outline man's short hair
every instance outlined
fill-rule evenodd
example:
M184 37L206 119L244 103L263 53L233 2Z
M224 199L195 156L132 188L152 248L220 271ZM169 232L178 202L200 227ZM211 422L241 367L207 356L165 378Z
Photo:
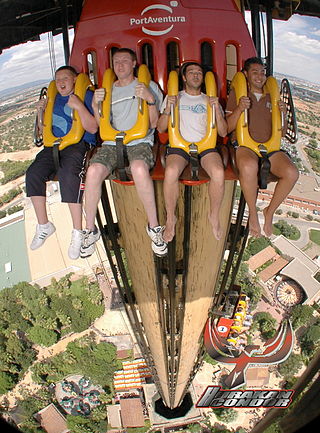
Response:
M68 70L75 76L79 75L78 74L78 73L75 68L71 66L65 65L66 66L62 66L58 68L55 72L56 75L57 73L58 72L64 70Z
M265 66L262 59L258 57L252 57L245 60L244 65L242 71L246 71L248 72L250 68L250 66L254 64L258 64L262 66Z
M186 71L188 67L194 65L200 67L202 71L202 73L204 73L204 69L203 69L202 65L196 62L187 62L183 64L180 69L181 76L187 77L186 76Z
M127 53L131 55L132 61L137 61L137 57L135 52L132 49L128 48L116 48L112 54L112 58L115 54L120 53Z

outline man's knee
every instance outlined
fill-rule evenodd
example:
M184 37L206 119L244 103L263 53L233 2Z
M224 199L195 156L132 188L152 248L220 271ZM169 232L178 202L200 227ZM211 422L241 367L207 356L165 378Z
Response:
M224 169L221 160L205 161L205 160L201 162L202 167L204 168L211 180L218 181L224 181Z
M173 164L169 164L171 165L167 165L165 169L165 180L168 181L173 182L178 180L184 168L185 167L178 167L180 166Z
M143 160L133 160L132 162L131 160L130 166L131 172L133 176L141 177L150 176L149 172L149 168L145 161Z
M281 169L278 174L273 172L278 178L293 184L296 183L299 177L299 172L296 166L290 161L290 163L286 164L282 164Z
M92 163L88 168L86 175L86 183L89 182L87 183L101 182L108 176L109 172L108 168L102 164L98 163Z
M237 161L237 165L240 177L244 177L249 178L256 177L258 173L258 161L256 161L252 159L245 160L241 159L241 161Z
M293 164L292 164L288 167L287 174L287 179L291 181L289 182L296 183L299 177L299 172L295 165Z

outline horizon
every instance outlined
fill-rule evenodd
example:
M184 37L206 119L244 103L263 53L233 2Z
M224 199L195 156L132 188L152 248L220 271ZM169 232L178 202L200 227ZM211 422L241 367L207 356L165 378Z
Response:
M7 96L5 95L10 95L20 90L23 88L29 89L33 86L36 86L46 82L49 84L52 79L53 78L45 78L41 79L29 81L25 83L14 86L1 90L0 91L0 98ZM291 74L285 74L281 72L275 71L274 70L274 75L284 75L285 77L289 77L294 79L301 80L305 81L311 84L316 85L320 87L320 83L318 83L311 81L305 79Z

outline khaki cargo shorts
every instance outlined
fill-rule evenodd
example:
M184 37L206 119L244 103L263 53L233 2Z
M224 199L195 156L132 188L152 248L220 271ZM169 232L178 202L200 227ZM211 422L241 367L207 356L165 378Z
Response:
M94 163L99 163L107 167L107 168L111 175L117 167L117 157L116 146L110 145L102 145L97 151L90 161L90 165ZM154 161L152 148L149 143L141 143L131 146L127 146L127 153L129 164L135 160L141 160L145 162L150 170L154 165Z

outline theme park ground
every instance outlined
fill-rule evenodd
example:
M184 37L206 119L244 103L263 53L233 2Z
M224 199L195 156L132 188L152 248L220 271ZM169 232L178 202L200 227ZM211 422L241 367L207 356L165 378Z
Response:
M40 362L65 350L69 342L88 334L94 330L98 342L106 338L102 336L126 336L130 341L130 327L125 312L121 310L115 311L110 311L110 300L108 292L103 290L105 298L106 310L104 314L101 318L97 319L92 328L81 333L70 335L49 348L39 348L38 358L36 362ZM213 372L219 369L227 370L222 364L213 366L205 362L197 374L193 383L196 395L199 398L207 386L218 383L219 377L213 378ZM251 427L260 419L264 412L264 409L237 409L238 416L236 421L228 424L228 427L235 429L240 426L247 428ZM10 392L6 396L8 399L10 407L14 407L17 398L21 398L22 391L30 390L35 391L39 386L33 383L30 372L28 372L20 383ZM282 312L278 307L274 307L262 300L258 305L256 312L261 311L268 311L280 322L282 316ZM14 153L14 159L19 160L32 159L39 149L32 149L32 151ZM271 373L267 389L279 389L281 378ZM17 185L21 184L22 177L9 185L0 186L0 196ZM26 232L31 239L34 228L34 218L26 218L27 223ZM313 190L312 185L308 185L309 179L304 179L302 183L306 182L303 195L308 196L307 190L313 196ZM69 231L63 232L63 227L58 227L61 233L61 237L68 240ZM4 154L0 156L0 160L13 159L13 154ZM213 414L210 414L213 424L219 423ZM301 189L301 185L298 185L296 190ZM210 409L203 412L211 412ZM259 344L258 339L254 342ZM67 243L64 249L67 250Z
M36 362L40 362L65 350L68 343L72 341L88 334L93 331L95 332L97 341L106 340L106 335L111 336L120 341L126 340L128 345L132 339L130 336L130 326L123 310L113 311L106 309L105 314L96 321L91 328L81 333L70 335L49 348L39 348L39 353ZM225 374L232 369L222 364L212 365L205 362L197 374L193 382L194 394L195 399L198 400L208 385L218 385L221 374ZM264 409L243 409L236 409L238 413L237 419L233 423L228 423L228 427L234 429L240 426L244 428L252 428L255 423L262 417L265 411ZM20 383L10 392L7 395L10 407L14 407L17 398L22 397L21 392L27 390L34 391L40 387L32 381L30 372L28 372ZM277 377L275 373L271 373L269 382L265 389L280 389L281 377ZM219 422L210 409L203 409L203 415L209 416L212 424L217 426ZM260 311L266 311L267 304L262 304L258 306ZM253 339L255 344L261 344L262 342L257 336ZM251 389L248 385L247 389Z

